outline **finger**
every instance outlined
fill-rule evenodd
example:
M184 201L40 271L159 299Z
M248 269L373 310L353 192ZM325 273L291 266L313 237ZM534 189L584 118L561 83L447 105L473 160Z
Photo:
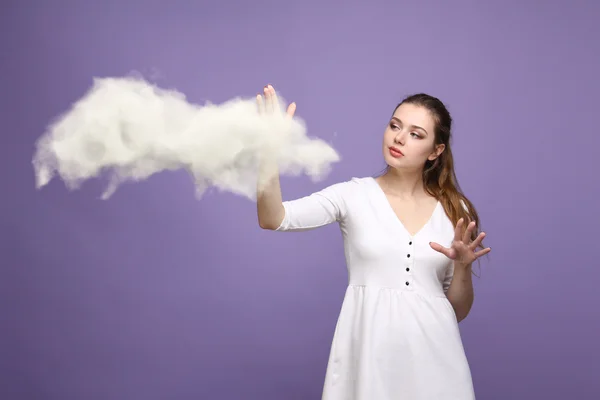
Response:
M287 110L287 114L290 118L294 116L296 109L296 104L297 103L293 102L288 106Z
M476 257L477 258L478 258L484 255L489 253L491 251L491 247L490 249L489 247L474 253Z
M463 243L467 244L471 242L471 238L474 228L475 230L476 224L473 220L467 227L467 228L464 233L462 239Z
M259 114L264 114L265 110L265 102L263 97L261 94L257 94L256 98L257 106Z
M475 240L471 243L469 247L472 249L474 249L478 247L479 246L486 235L485 232L481 232Z
M267 84L264 88L265 106L265 110L268 114L272 112L272 108L271 103L272 102L271 93Z
M278 112L279 110L279 102L277 94L273 86L269 84L268 87L269 91L270 91L272 103L271 101L271 108L272 106L271 112Z
M269 114L270 110L270 93L267 86L266 85L263 89L264 106L264 110L266 114Z
M461 241L461 234L463 231L464 219L462 218L460 218L457 223L455 230L455 233L454 240L458 242L459 241Z
M430 242L430 246L433 250L437 251L442 254L451 259L454 259L456 256L456 252L451 248L447 248L435 242Z
M277 103L276 105L277 99L276 94L274 89L271 84L267 85L267 90L269 101L267 104L267 111L272 114L276 112L277 110Z

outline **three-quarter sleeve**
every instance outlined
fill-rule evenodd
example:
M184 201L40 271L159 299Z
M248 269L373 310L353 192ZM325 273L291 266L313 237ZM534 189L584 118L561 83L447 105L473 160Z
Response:
M312 229L320 227L336 222L341 222L345 218L347 211L346 187L347 183L341 182L327 187L319 191L298 199L283 202L285 215L277 231L300 231Z

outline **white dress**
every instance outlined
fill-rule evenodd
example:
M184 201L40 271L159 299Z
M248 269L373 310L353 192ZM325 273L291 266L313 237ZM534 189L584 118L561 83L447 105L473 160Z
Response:
M322 396L322 400L471 400L475 398L470 369L463 347L455 313L445 294L452 279L453 265L451 260L430 248L429 242L434 241L448 247L454 237L454 228L439 202L429 220L415 235L411 236L397 217L379 184L373 178L365 177L338 183L303 198L284 202L285 216L277 231L298 231L316 228L335 222L339 224L343 238L349 281L333 338Z

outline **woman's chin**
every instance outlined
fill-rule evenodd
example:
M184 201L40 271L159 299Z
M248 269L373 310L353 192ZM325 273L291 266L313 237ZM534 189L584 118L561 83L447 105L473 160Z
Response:
M402 164L401 160L400 160L389 155L384 155L384 159L386 163L389 167L396 168L402 166L403 162Z

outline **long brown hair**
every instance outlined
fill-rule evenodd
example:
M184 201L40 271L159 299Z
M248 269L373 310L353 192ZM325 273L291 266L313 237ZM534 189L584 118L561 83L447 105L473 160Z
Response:
M392 114L403 104L410 104L426 108L433 117L435 126L434 131L434 145L444 144L445 148L441 155L433 161L427 160L423 171L423 181L426 191L440 202L449 218L455 227L460 218L464 219L464 229L472 220L477 224L471 236L472 241L480 234L480 219L475 207L463 193L460 188L455 172L453 154L450 146L452 131L452 117L444 104L438 98L423 93L419 93L408 96L397 105ZM479 247L484 248L483 243Z

